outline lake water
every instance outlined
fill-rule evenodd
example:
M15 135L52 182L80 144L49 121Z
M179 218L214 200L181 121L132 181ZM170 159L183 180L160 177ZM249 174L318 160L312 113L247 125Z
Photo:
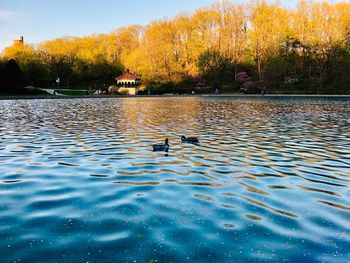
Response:
M300 97L262 98L208 98L149 98L0 101L0 262L254 262L283 261L292 262L350 262L350 98L304 98ZM170 152L152 152L151 144L163 142L166 137L170 140ZM199 136L200 145L181 144L180 135Z

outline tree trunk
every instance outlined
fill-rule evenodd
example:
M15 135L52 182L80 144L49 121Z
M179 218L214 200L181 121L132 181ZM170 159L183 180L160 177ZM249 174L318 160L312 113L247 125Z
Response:
M259 57L257 60L258 73L260 81L262 79L261 68L261 61Z
M320 89L323 85L322 73L320 69L319 80L319 85L317 85L317 94L320 94Z
M237 67L237 63L234 64L234 69L235 73L234 71L235 75L235 78L233 79L237 80L237 72L238 68Z

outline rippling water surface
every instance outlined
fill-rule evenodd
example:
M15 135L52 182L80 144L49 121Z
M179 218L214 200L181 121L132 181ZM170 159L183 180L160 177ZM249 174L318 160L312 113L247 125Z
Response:
M0 101L0 262L241 262L245 261L334 262L350 262L350 100L346 98L209 98L152 98ZM163 141L167 136L170 141L170 153L152 152L151 144ZM182 144L179 137L183 135L200 137L200 145Z

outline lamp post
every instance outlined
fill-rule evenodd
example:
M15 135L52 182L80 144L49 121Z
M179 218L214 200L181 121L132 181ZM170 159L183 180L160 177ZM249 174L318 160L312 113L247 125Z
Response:
M56 83L57 85L57 89L59 89L60 79L57 75ZM54 95L56 95L56 90L54 90Z
M58 76L56 80L57 85L57 89L58 87L59 89L60 79Z

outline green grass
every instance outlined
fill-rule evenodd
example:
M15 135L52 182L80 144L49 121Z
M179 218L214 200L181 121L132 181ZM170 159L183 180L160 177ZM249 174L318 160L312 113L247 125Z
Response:
M85 90L67 90L59 89L61 90L57 90L56 89L57 93L68 96L82 96L87 95Z

